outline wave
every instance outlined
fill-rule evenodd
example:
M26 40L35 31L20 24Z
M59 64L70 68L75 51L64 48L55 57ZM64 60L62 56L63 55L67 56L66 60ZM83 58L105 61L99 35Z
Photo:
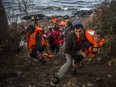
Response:
M68 10L70 8L68 7L62 7L50 6L46 7L42 6L44 7L38 7L39 9L44 10L53 10L57 11L62 10Z
M81 3L85 3L85 1L62 1L59 3L66 4L76 4Z
M63 4L57 4L59 5L55 4L48 5L44 6L46 5L41 6L37 6L36 9L50 11L48 10L58 11L62 11L73 10L77 10L81 8L88 8L93 7L94 8L95 7L97 3L92 4L86 3L79 4L75 3L74 4L72 3L69 4L67 3Z
M39 6L34 9L36 9L46 11L51 11L49 10L58 11L63 11L74 10L78 10L79 8L83 8L83 6L81 5L77 5L79 6L68 6L70 7L66 6L59 6L61 7L53 6L47 6L49 7L45 6L40 6L42 7Z
M94 8L80 8L80 10L92 10Z

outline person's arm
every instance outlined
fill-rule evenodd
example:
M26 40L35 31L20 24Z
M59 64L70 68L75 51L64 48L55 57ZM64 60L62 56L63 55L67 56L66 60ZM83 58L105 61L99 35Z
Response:
M102 47L105 42L105 39L103 37L100 42L99 41L100 47Z
M72 49L73 41L72 43L72 38L70 36L66 38L65 53L66 53L74 57L75 56L77 56L77 51L70 50Z
M88 41L84 42L81 46L82 53L83 52L87 51L85 50L89 48L88 47L92 44Z
M81 48L80 52L83 57L86 57L87 55L86 51L89 47L91 44L89 41L84 42L81 46Z

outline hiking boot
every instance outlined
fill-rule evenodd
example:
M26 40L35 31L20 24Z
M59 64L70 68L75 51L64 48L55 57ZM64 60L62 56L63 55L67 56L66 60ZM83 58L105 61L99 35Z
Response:
M55 76L53 76L51 81L51 85L54 86L56 86L59 82L59 78Z
M71 71L72 75L74 75L75 77L76 73L76 68L72 68Z
M79 69L82 65L82 63L80 62L75 62L74 65L76 69Z
M71 74L74 76L79 75L79 73L78 69L77 69L73 67L71 70Z

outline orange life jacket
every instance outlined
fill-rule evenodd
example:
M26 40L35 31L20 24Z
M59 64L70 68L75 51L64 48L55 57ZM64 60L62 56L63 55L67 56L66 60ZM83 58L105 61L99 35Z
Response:
M52 22L54 23L58 21L58 18L52 18Z
M90 57L94 57L95 55L94 51L93 53L93 48L99 49L99 48L103 46L101 45L103 45L105 41L103 37L99 42L95 42L93 36L95 32L95 31L91 29L87 29L89 30L86 30L85 35L88 41L94 45L92 46L91 46L87 49L86 50L86 51Z
M93 58L97 52L93 52L93 46L91 46L87 49L86 50L86 54L87 52L88 56Z
M62 20L57 24L64 26L66 26L66 22L63 20Z
M37 26L36 25L36 30L29 36L28 41L28 50L29 50L33 49L36 45L36 34L39 33L42 39L42 45L45 45L46 43L46 41L45 41L41 32L42 30L42 28L41 28Z

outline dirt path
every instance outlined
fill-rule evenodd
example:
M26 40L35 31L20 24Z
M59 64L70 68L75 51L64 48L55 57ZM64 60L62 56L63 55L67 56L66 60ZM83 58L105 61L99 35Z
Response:
M83 61L83 64L80 68L77 74L77 75L74 76L71 72L69 69L69 71L61 80L59 85L56 87L115 87L116 85L116 66L115 64L112 64L110 67L108 64L104 64L102 60L100 61L96 60L98 59L93 59L95 60L89 61L87 60ZM18 74L18 77L15 77L7 79L7 84L4 84L4 87L53 87L50 84L50 79L53 74L58 71L61 66L65 61L65 59L64 55L60 55L53 59L47 60L48 61L44 64L40 65L40 63L38 62L34 65L28 64L25 60L25 62L18 64L20 65L15 66L15 70Z
M65 62L65 58L64 54L61 54L57 56L53 59L50 59L46 58L46 62L45 64L41 64L38 62L35 63L35 65L32 65L27 62L27 52L23 52L25 53L21 54L19 58L21 60L16 64L18 65L14 66L14 70L18 75L18 76L10 78L2 82L1 87L53 87L50 84L50 80L52 75L59 70L59 69ZM71 70L62 78L58 86L56 87L116 87L116 60L114 61L112 60L111 64L107 63L101 58L97 58L90 61L86 59L83 62L83 64L78 71L78 73L74 76L71 72ZM46 21L45 26L47 22L48 25L50 21ZM70 19L73 20L75 19Z

